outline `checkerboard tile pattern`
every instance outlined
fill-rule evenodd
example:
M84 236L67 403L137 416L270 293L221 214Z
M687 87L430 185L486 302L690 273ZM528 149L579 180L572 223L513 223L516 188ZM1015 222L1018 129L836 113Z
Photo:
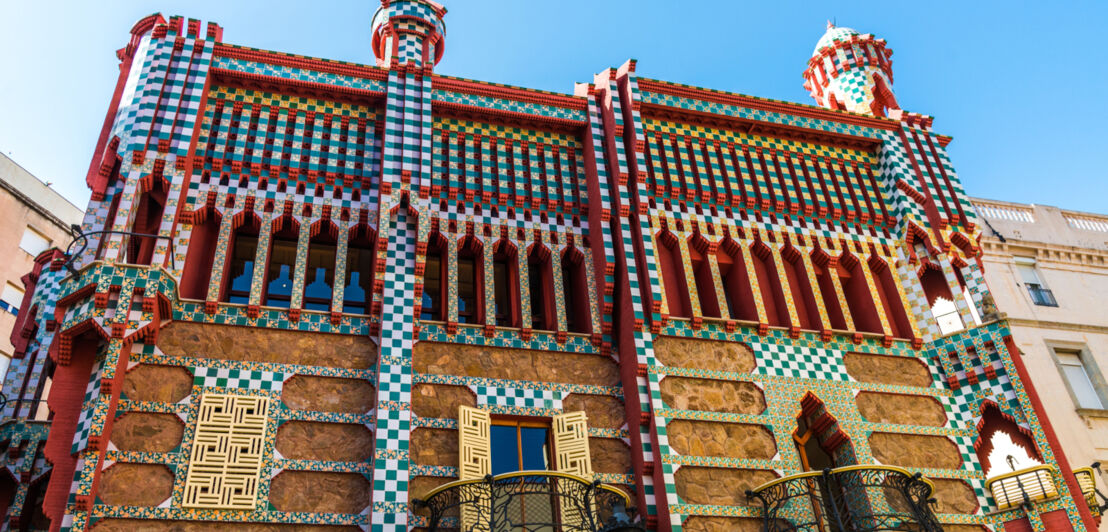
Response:
M204 387L235 388L250 390L262 390L280 392L287 376L283 373L274 371L200 367L193 368L194 376L194 386Z

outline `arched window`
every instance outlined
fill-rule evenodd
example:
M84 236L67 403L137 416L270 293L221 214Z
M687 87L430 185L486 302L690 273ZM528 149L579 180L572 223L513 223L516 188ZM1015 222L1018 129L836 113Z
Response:
M563 250L561 262L563 297L566 315L566 327L568 332L591 334L591 316L589 300L587 274L584 253L572 246Z
M505 239L501 239L494 244L493 268L494 278L494 314L497 326L506 327L520 327L519 296L518 267L517 252L515 246Z
M886 262L873 255L869 261L870 268L874 275L875 286L880 297L893 336L899 338L909 338L912 334L912 329L899 294L892 269Z
M290 306L296 259L296 251L299 232L299 225L292 217L283 216L275 220L272 226L272 233L269 250L263 297L266 306L287 308Z
M731 319L755 322L759 321L752 288L740 245L730 238L726 238L719 247L717 251L717 262L724 291L725 300Z
M682 318L691 318L691 302L689 292L687 288L679 243L676 237L671 233L666 231L659 234L656 240L656 246L657 260L662 278L670 316Z
M458 248L458 286L456 303L459 323L484 324L485 320L484 307L483 272L483 246L481 242L471 235L464 238Z
M931 262L923 267L923 272L919 274L920 282L932 313L941 334L945 335L964 329L964 323L959 313L947 280L940 269Z
M206 209L197 213L203 219L193 226L189 240L184 268L181 279L180 288L181 297L191 299L204 300L208 292L222 218L218 212Z
M690 238L689 244L690 260L693 271L701 313L704 317L721 318L719 299L715 289L715 285L708 253L710 248L709 242L702 235L696 234Z
M260 220L252 212L241 215L242 221L236 219L237 226L228 245L229 253L229 259L223 279L223 301L239 304L248 304L253 276L256 266L256 260Z
M163 179L154 179L154 187L142 195L135 213L132 228L132 233L151 235L158 235L167 195ZM157 240L154 236L133 236L128 237L127 252L127 262L131 264L144 265L150 265Z
M882 333L881 323L873 297L869 290L863 270L865 266L853 254L845 253L840 260L839 275L849 310L853 319L856 330L865 332Z
M348 234L348 243L346 269L344 283L343 312L355 314L369 314L372 300L375 267L376 245L376 236L373 230L363 223L351 228Z
M786 246L782 251L783 265L793 298L801 328L809 330L821 330L821 320L817 303L815 299L815 293L808 277L801 252L791 246Z
M436 231L430 236L426 254L421 305L421 320L433 320L446 321L446 311L444 303L446 294L447 265L444 259L446 247L446 242L444 237Z
M773 326L786 327L790 326L791 322L780 279L771 251L765 243L759 240L753 243L751 247L753 262L758 279L768 324Z
M830 323L829 329L840 330L846 330L845 317L842 310L832 275L839 275L833 266L829 256L821 250L817 250L812 253L813 266L822 298Z
M1002 412L996 404L987 400L982 407L981 419L978 425L978 438L974 445L976 454L987 478L1010 472L1014 469L1019 470L1042 464L1042 458L1031 434L1016 423L1012 417ZM1014 458L1009 465L1008 456Z
M528 278L532 329L553 331L557 329L557 314L555 302L552 264L550 250L540 244L533 244L528 254Z
M311 229L312 236L309 242L302 307L307 310L330 311L334 284L334 278L336 259L338 229L333 222L326 220L321 220L316 222Z

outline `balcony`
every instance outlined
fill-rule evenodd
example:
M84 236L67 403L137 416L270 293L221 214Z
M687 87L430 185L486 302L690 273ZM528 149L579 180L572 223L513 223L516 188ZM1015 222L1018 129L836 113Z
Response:
M521 530L531 532L596 532L643 531L641 527L633 523L635 511L625 493L615 488L571 474L549 471L522 471L487 477L480 480L461 480L442 485L413 502L415 513L428 519L428 531L459 529L463 532L504 532Z
M1058 307L1057 302L1053 295L1051 290L1037 285L1028 283L1026 285L1030 296L1033 303L1039 306Z
M1021 505L1049 499L1058 496L1058 491L1053 478L1054 468L1048 465L1040 465L996 476L986 480L986 486L992 493L998 509L1002 510Z
M759 500L763 508L763 522L761 530L768 532L800 531L809 532L842 532L901 531L941 532L942 528L931 510L933 486L929 480L900 468L887 466L850 466L792 475L772 481L747 492L748 498Z

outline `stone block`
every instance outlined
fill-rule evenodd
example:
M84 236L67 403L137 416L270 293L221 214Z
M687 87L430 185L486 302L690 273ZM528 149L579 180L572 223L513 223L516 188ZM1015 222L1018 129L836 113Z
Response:
M929 387L934 383L930 372L924 362L913 357L892 356L857 353L847 353L844 357L844 363L849 375L862 382L904 386Z
M666 366L744 373L752 371L757 364L753 351L745 345L737 342L699 340L671 337L657 337L654 342L655 357Z
M458 414L458 407L462 405L472 407L476 407L476 395L468 388L463 386L432 384L416 384L412 390L412 410L418 416L426 418L435 418L456 419Z
M172 451L180 445L182 439L184 425L176 414L159 413L129 412L114 421L110 439L120 451L147 452L155 452L162 453Z
M869 441L874 458L881 464L897 466L910 470L935 468L936 469L959 469L963 466L961 456L956 445L948 438L944 436L876 432L870 435Z
M458 431L451 429L436 429L423 427L413 430L410 434L409 452L412 462L419 465L458 466Z
M569 394L562 402L563 410L567 412L578 411L586 412L589 427L620 429L625 424L626 412L624 404L619 398L610 396L579 394Z
M589 445L590 459L594 472L601 473L628 474L632 472L632 461L630 448L623 440L611 438L589 438Z
M231 326L178 321L170 324L160 330L157 345L167 355L260 362L272 362L313 366L364 369L373 368L377 357L377 346L368 336L331 334L252 327Z
M728 457L726 458L771 459L776 453L776 445L772 433L763 425L685 420L671 420L667 426L670 445L674 450L683 455Z
M745 495L745 491L776 479L777 475L771 470L733 469L706 467L681 466L675 474L675 482L678 494L685 503L696 504L742 506L760 506L757 500L748 500Z
M306 421L290 421L283 424L278 430L276 438L276 448L286 459L355 462L368 461L373 455L374 441L372 432L364 425L356 424L309 422Z
M762 523L761 519L752 518L709 516L693 516L686 519L682 528L685 532L760 532Z
M620 385L618 366L614 359L599 355L557 352L426 342L418 342L413 349L413 370L418 373L465 376L543 382L553 382L613 386Z
M971 486L966 481L955 479L931 479L935 486L933 496L937 501L937 505L933 510L938 514L973 514L979 509L979 502ZM943 530L949 530L945 525Z
M103 470L97 495L100 500L109 505L116 506L133 506L152 507L157 506L171 496L175 475L164 465L151 464L117 463Z
M183 367L145 364L141 364L127 371L123 381L122 392L129 400L140 401L174 403L181 401L191 393L193 385L193 376L189 370Z
M855 399L860 413L868 422L895 424L932 426L939 427L945 426L947 420L945 409L935 398L927 396L895 394L872 392L860 392Z
M338 513L353 514L359 513L372 502L372 492L370 483L363 475L356 473L348 473L305 471L283 471L271 480L269 502L278 510L288 512Z
M764 395L761 389L749 382L741 382L668 376L661 381L660 386L663 401L670 407L675 409L750 414L761 414L766 407Z
M365 380L355 379L295 375L284 383L281 400L290 408L298 410L358 414L362 414L372 409L376 400L375 390L372 384Z

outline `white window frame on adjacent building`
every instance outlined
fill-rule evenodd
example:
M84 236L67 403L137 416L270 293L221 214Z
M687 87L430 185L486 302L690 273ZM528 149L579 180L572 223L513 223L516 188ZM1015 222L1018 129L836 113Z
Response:
M20 248L32 256L36 256L50 248L52 243L50 239L37 230L30 226L27 226L21 239L20 244Z
M1108 410L1108 401L1106 397L1105 381L1087 348L1064 345L1051 345L1050 349L1060 373L1078 410Z
M8 281L4 286L0 295L0 309L8 312L16 316L23 301L24 294L24 290L20 287Z
M1024 285L1033 304L1039 306L1058 307L1057 302L1052 292L1046 285L1038 271L1036 260L1032 257L1015 256L1014 259L1016 270L1019 275L1021 283Z

